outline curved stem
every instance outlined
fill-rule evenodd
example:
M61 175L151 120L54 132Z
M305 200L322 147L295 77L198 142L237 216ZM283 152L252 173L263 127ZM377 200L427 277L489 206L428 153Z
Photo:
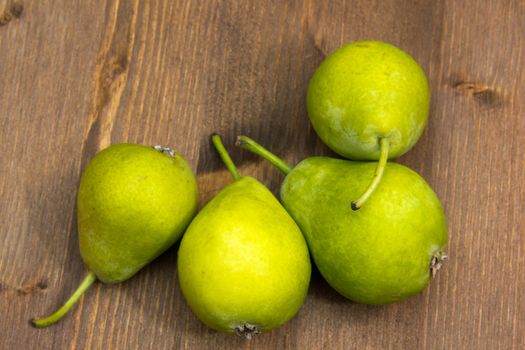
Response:
M379 142L380 144L380 156L378 164L376 168L375 173L368 187L358 200L351 202L351 208L355 211L361 208L361 207L366 201L374 191L380 182L383 175L386 164L388 159L389 145L389 141L385 138L381 138Z
M225 148L222 142L220 135L214 133L211 138L212 142L220 156L227 169L228 169L232 176L235 181L241 177L236 167Z
M279 169L282 173L286 174L291 173L292 167L283 160L272 153L256 142L252 139L246 136L238 136L237 140L236 145L260 156L267 160L273 165Z
M79 299L84 293L93 283L97 279L96 274L89 270L87 274L79 286L61 308L51 315L45 318L39 319L33 319L32 324L36 327L41 328L46 327L55 323L59 321L76 303Z

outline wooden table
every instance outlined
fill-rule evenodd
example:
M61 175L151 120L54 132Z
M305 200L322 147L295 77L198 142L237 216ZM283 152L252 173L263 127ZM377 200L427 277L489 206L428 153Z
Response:
M0 0L0 349L405 349L523 349L525 345L525 203L525 2L521 0L449 1L362 0L348 1L172 1ZM326 55L344 43L359 39L378 39L391 42L412 54L429 75L433 99L429 126L416 147L398 161L420 172L431 184L443 202L449 222L450 259L427 291L400 304L370 307L349 302L335 293L315 271L307 301L297 317L281 328L250 341L219 334L204 327L191 312L178 289L175 246L127 282L110 287L97 283L61 322L44 330L31 328L29 318L51 312L75 289L85 270L79 254L76 227L76 194L79 177L88 160L100 149L117 142L170 145L184 155L198 175L201 206L231 180L207 138L213 131L221 134L242 174L256 176L277 194L282 176L268 164L233 146L236 134L249 134L293 164L310 155L333 155L320 141L309 124L305 108L305 90L311 74Z

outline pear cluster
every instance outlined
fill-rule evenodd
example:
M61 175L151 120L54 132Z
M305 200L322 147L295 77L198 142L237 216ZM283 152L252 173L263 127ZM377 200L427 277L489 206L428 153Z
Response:
M448 244L446 218L438 198L425 180L410 168L387 161L406 152L417 142L426 125L429 109L429 88L424 72L410 56L398 48L382 42L365 41L352 43L337 50L320 65L310 81L307 96L308 115L316 132L331 149L348 160L325 157L310 157L293 167L247 136L239 136L237 145L263 157L285 174L280 193L280 201L257 179L240 175L218 135L212 135L211 141L232 177L232 183L224 188L197 213L198 188L195 176L184 158L170 148L123 144L113 145L97 154L89 163L82 175L78 195L78 230L81 255L87 269L86 277L65 304L50 316L32 321L36 327L46 327L60 320L95 281L111 284L127 280L181 238L177 264L179 284L186 301L199 319L213 329L249 338L283 325L299 311L307 295L311 272L311 257L325 280L343 296L358 303L382 304L400 301L420 292L427 286L446 257L445 250Z

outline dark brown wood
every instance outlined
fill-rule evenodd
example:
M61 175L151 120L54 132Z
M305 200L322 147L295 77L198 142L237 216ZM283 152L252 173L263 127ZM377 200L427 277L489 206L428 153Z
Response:
M370 349L525 349L525 206L525 69L525 2L520 0L454 1L359 0L351 1L162 1L0 0L0 349ZM402 303L380 307L355 304L340 297L315 272L307 301L298 315L283 327L250 341L219 334L204 327L191 312L178 289L175 246L126 283L110 286L97 283L60 323L40 331L29 326L28 319L53 311L77 286L85 271L78 250L75 201L79 176L88 159L110 143L125 142L170 145L184 155L198 174L201 205L231 180L207 139L212 132L220 133L243 174L256 176L277 193L282 177L274 168L232 145L237 134L248 134L293 163L311 155L332 154L319 140L307 120L304 95L310 75L325 56L343 43L359 39L378 39L390 42L410 52L429 74L433 99L430 123L418 145L398 161L417 170L430 182L443 202L449 221L450 259L427 291Z

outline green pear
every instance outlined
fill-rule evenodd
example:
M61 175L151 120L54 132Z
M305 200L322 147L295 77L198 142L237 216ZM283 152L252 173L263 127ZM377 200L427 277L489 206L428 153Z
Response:
M386 159L397 157L406 152L418 141L427 123L430 103L429 85L423 70L411 56L397 47L383 42L373 41L358 41L339 48L324 61L315 72L309 84L307 94L307 109L312 125L323 142L343 157L356 160L374 160L383 159L377 172L377 183L380 179ZM364 197L354 201L353 207L356 211L368 199ZM373 181L367 188L372 187Z
M33 324L38 327L45 327L59 321L96 279L109 284L127 280L178 240L196 212L197 204L197 187L196 180L187 162L178 154L168 149L157 146L153 148L134 144L116 144L105 149L92 158L82 175L78 193L78 231L81 256L88 270L86 277L71 297L57 312L46 318L33 320Z
M275 197L262 183L251 177L241 177L223 146L218 135L213 135L212 140L221 157L234 178L234 182L223 189L202 209L189 226L181 242L178 254L178 270L180 287L187 302L198 318L210 327L221 332L232 333L248 338L282 325L297 313L306 298L311 272L311 267L307 245L297 225Z
M421 291L427 286L446 257L444 252L448 243L446 219L441 204L432 189L420 175L404 166L393 163L386 164L383 179L375 193L370 196L368 205L350 215L345 198L355 196L372 175L376 166L374 162L357 162L324 157L314 157L305 159L292 169L289 165L247 137L241 136L238 141L240 146L266 158L287 175L282 185L280 194L282 203L300 227L304 234L316 266L329 284L343 296L357 302L371 304L382 304L400 301Z

